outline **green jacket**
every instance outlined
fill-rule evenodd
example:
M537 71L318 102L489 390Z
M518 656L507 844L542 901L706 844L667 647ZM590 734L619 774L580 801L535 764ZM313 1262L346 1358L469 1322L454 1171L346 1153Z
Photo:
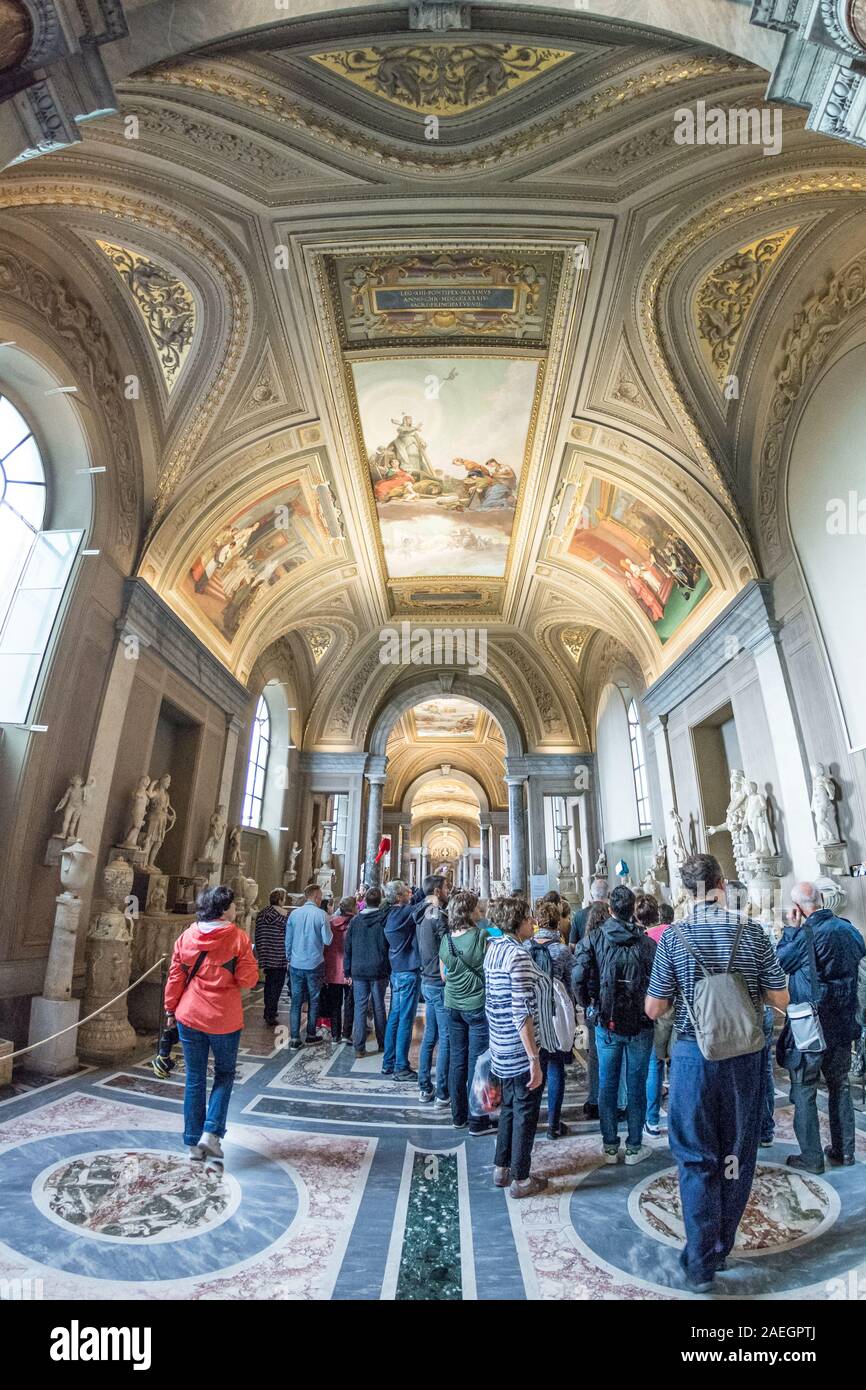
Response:
M485 1003L483 960L488 940L487 933L476 928L456 937L446 934L440 945L439 957L445 968L445 983L444 1002L446 1007L467 1012L483 1010Z

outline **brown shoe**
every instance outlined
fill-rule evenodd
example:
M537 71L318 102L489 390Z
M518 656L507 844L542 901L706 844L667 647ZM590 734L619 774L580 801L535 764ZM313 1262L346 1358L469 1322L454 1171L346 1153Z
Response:
M537 1177L531 1175L528 1179L512 1182L510 1186L510 1194L514 1199L519 1199L537 1195L546 1190L548 1186L548 1179Z
M511 1181L510 1172L510 1167L494 1166L493 1181L494 1185L501 1188L508 1187Z

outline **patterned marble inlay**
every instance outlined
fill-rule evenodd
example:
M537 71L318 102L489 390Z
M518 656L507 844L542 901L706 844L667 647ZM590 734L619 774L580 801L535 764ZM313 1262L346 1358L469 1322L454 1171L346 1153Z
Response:
M33 1185L34 1203L46 1216L92 1237L149 1243L186 1238L218 1225L237 1207L241 1195L237 1182L214 1164L193 1164L183 1155L157 1150L100 1151L79 1155L39 1175Z
M794 1172L780 1166L761 1164L757 1170L752 1192L737 1234L734 1251L738 1256L759 1255L800 1244L813 1238L833 1220L838 1210L838 1202L832 1189L819 1178L808 1174ZM677 1172L672 1168L649 1178L633 1192L629 1204L630 1213L643 1229L665 1243L681 1245L685 1240Z

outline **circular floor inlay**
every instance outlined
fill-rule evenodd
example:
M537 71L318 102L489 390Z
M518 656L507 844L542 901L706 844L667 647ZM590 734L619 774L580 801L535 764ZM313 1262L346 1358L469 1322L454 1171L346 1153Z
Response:
M736 1237L734 1253L740 1256L757 1256L790 1248L813 1239L837 1218L840 1200L833 1189L818 1176L795 1172L780 1166L763 1163L758 1165L751 1194ZM685 1239L676 1167L648 1177L632 1191L629 1201L629 1212L638 1226L656 1239L666 1244L681 1246Z
M206 1232L223 1223L239 1205L240 1191L237 1182L217 1165L190 1162L187 1156L160 1150L110 1149L77 1155L40 1172L33 1185L33 1198L38 1208L51 1220L96 1239L149 1244L188 1238Z

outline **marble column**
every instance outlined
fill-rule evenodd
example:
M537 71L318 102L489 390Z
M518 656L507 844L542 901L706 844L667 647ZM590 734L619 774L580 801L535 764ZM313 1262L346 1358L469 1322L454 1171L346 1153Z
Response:
M384 773L366 774L368 785L368 799L365 850L365 881L368 886L379 885L381 881L381 861L377 864L375 860L382 834L383 805L385 777Z
M489 820L482 817L480 823L480 897L485 900L490 898L491 892L491 867L490 844L491 825Z
M509 776L505 779L508 790L509 836L510 858L510 889L512 893L525 894L528 889L526 863L526 813L524 799L525 776Z
M93 917L87 935L86 971L83 1010L85 1018L100 1009L104 1010L78 1030L78 1049L83 1060L101 1065L110 1065L119 1057L134 1051L138 1041L128 1018L128 996L107 1004L127 987L130 979L132 923L124 914L124 904L133 884L133 868L128 862L117 858L106 867L103 877L103 904Z
M668 715L664 713L650 723L649 731L655 743L657 769L663 805L653 811L657 838L669 842L669 814L671 809L678 809L673 774L671 755L667 729ZM669 848L667 857L668 861L670 892L671 901L675 902L680 886L680 880L678 868L674 855Z

